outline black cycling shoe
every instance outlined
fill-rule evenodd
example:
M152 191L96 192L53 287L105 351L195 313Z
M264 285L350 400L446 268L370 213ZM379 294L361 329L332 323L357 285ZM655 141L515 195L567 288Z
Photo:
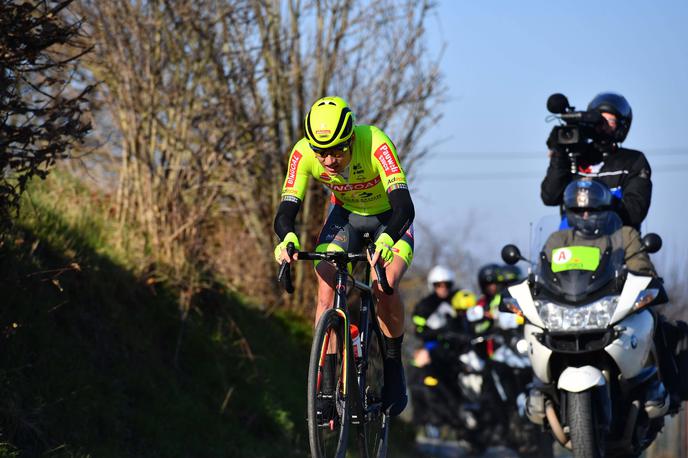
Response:
M396 359L388 358L384 360L384 385L382 391L382 404L383 410L388 410L389 416L397 416L404 410L408 402L408 397L406 391L406 386L404 370L402 362Z

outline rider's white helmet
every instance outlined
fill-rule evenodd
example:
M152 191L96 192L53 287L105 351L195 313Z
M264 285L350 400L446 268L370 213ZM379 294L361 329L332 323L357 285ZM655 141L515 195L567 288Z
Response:
M454 273L446 267L439 265L432 268L429 273L427 279L428 288L430 292L434 292L434 284L440 282L444 282L455 283L455 278Z

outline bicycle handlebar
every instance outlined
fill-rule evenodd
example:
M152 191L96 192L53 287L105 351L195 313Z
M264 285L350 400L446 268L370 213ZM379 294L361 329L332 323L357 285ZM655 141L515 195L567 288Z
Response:
M375 271L376 275L384 293L391 296L394 292L393 288L390 286L386 277L386 272L384 267L378 261L374 266ZM369 244L368 247L368 252L371 258L372 258L375 252L375 248L373 244Z
M337 251L323 252L310 252L296 251L293 243L287 243L287 253L291 258L296 252L298 260L315 260L341 262L362 261L367 261L367 257L365 253L349 253ZM290 294L294 292L294 287L291 278L291 274L290 263L283 261L280 266L278 274L278 281L286 292ZM388 295L392 295L394 291L387 281L385 268L377 262L374 269L383 292ZM372 258L374 252L374 245L368 245L368 252Z
M294 287L292 282L291 277L290 263L283 261L280 266L278 274L278 281L282 286L285 291L289 294L292 294L294 291ZM290 242L287 245L287 252L290 258L292 257L295 250L294 244Z

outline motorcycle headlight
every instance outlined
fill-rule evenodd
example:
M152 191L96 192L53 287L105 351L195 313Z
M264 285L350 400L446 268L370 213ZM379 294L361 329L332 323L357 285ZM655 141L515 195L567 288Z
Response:
M603 329L608 326L617 304L618 304L618 296L608 296L585 306L565 306L550 302L540 301L534 301L540 317L548 329L554 331L569 331Z

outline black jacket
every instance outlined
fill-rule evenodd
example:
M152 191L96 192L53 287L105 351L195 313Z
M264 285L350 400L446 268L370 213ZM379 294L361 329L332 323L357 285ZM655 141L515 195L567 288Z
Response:
M615 196L615 209L621 218L624 224L640 230L640 225L646 216L650 206L652 189L650 165L642 152L624 148L616 148L612 151L604 154L595 151L578 157L578 170L574 178L590 177L607 185ZM550 206L562 204L564 190L574 177L571 171L571 161L564 153L554 152L550 161L546 176L541 185L541 195L543 203Z
M455 309L451 304L451 299L459 290L452 290L448 298L444 299L439 298L434 292L424 298L414 307L412 319L415 326L416 336L425 342L435 340L447 333L466 333L467 327L463 312Z

